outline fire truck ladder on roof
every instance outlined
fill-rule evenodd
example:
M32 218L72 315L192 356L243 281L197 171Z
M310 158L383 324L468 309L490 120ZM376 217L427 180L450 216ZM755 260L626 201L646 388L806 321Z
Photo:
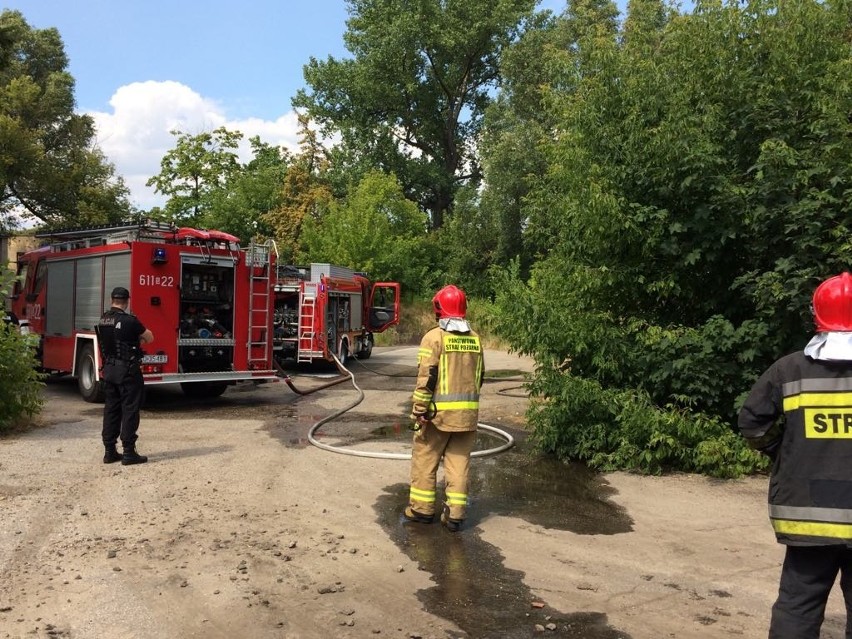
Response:
M50 243L55 251L61 251L133 241L163 241L174 233L174 225L170 223L147 219L136 222L131 222L109 225L60 229L38 233L36 237Z
M315 313L317 290L318 285L314 282L305 282L300 292L299 307L298 345L297 352L297 362L312 362L315 354L313 347L315 332Z
M262 243L250 242L246 255L249 274L249 338L247 342L247 360L250 368L265 367L269 366L269 357L270 334L269 327L271 294L270 278L273 271L273 255L277 256L277 248L274 241L270 239Z

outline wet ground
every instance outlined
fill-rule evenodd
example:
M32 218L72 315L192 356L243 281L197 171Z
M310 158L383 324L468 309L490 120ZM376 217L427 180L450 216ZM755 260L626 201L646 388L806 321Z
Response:
M505 568L500 551L480 537L476 524L487 518L497 516L520 517L532 524L584 534L612 535L631 530L631 521L622 509L608 501L609 488L582 465L567 465L531 454L522 443L510 451L472 462L471 501L463 531L453 535L438 523L427 525L402 522L400 513L408 498L408 484L388 486L375 505L379 523L401 550L432 576L436 585L417 594L428 611L451 620L466 632L468 637L521 638L535 636L535 624L557 631L558 636L591 639L627 638L626 634L608 626L604 615L591 611L559 611L545 606L537 607L535 597L524 583L523 573Z
M400 514L408 499L408 485L404 482L386 487L374 506L379 523L396 545L431 576L436 585L417 594L427 611L452 621L466 632L458 637L490 637L510 639L535 636L536 624L563 637L591 639L629 638L626 634L607 625L606 615L592 611L561 611L539 604L523 580L523 573L506 568L499 550L481 538L477 525L489 517L502 516L519 517L534 525L586 535L612 535L632 531L632 522L625 512L608 499L613 492L606 482L580 464L565 464L532 452L525 439L525 432L511 431L516 446L506 452L474 460L471 471L471 499L464 531L453 535L438 523L427 525L404 523ZM347 412L321 427L315 435L323 443L340 447L410 453L411 434L406 413L408 401L390 406L382 413ZM308 446L307 429L326 416L306 402L289 405L287 419L270 420L265 427L272 436L288 446ZM364 390L398 390L411 386L410 370L395 376L358 375L357 383ZM476 449L492 449L503 444L503 438L480 430ZM351 387L343 386L337 392L352 394Z
M471 470L471 501L463 531L454 535L437 523L430 525L402 523L401 512L408 499L408 484L402 483L387 486L374 505L378 522L395 544L433 578L434 586L417 593L427 611L455 622L465 632L457 637L489 637L509 639L535 636L536 624L562 637L593 639L630 638L607 624L605 615L592 611L556 610L539 603L524 582L524 573L506 568L499 550L482 539L476 526L489 517L520 517L531 524L586 535L613 535L630 531L633 523L624 511L609 500L612 492L606 482L580 464L564 464L536 454L528 445L523 432L514 430L515 446L508 451L474 460ZM149 387L142 419L177 419L215 407L217 418L230 413L242 419L254 417L264 422L264 429L285 447L309 447L308 430L333 411L276 383L259 387L251 385L236 386L216 400L190 400L174 387ZM409 454L411 438L407 420L408 399L386 405L382 413L358 412L357 407L324 425L314 436L325 444L349 448L390 450ZM414 367L396 366L372 370L364 366L352 366L358 386L364 391L401 390L411 388ZM292 371L292 381L300 390L311 391L336 377L334 369ZM358 398L351 383L342 383L313 397L335 398L342 406ZM501 438L480 430L476 449L491 449L504 443ZM524 393L521 385L503 384L505 394ZM499 371L498 378L510 383L517 371ZM102 406L93 405L85 411L101 414Z

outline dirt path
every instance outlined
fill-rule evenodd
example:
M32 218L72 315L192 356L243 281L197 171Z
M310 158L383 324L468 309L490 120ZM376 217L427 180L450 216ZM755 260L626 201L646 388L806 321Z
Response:
M599 476L530 459L522 451L524 398L497 393L518 383L506 381L486 384L482 420L517 435L521 445L509 453L475 461L476 489L469 528L454 537L436 525L412 530L397 521L407 488L408 462L333 454L310 445L305 437L310 424L354 400L352 385L344 384L302 399L280 384L229 391L214 405L192 404L173 391L153 391L143 415L139 446L152 462L135 468L101 464L99 438L101 407L80 401L71 382L49 384L42 429L0 440L0 637L135 638L522 637L526 636L672 638L762 637L776 589L782 550L775 544L766 518L765 477L723 483L694 476L651 478L618 473ZM353 366L366 399L323 435L328 443L361 438L358 447L405 452L409 438L404 421L411 379L374 376ZM412 355L403 349L378 349L369 365L402 376ZM823 638L842 638L843 605L833 594ZM489 352L489 369L529 369L530 361ZM304 388L319 382L297 376Z

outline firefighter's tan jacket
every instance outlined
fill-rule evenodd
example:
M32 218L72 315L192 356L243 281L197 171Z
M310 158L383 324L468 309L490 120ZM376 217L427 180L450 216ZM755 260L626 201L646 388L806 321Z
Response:
M480 391L484 372L483 352L479 336L473 330L463 333L449 332L436 326L422 337L418 355L418 379L413 395L412 420L424 414L439 430L457 432L477 430Z

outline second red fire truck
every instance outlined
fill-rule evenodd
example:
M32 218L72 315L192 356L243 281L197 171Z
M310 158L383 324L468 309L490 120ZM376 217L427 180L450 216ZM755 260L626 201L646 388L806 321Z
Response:
M313 263L308 267L286 266L279 267L275 287L274 350L277 358L309 363L318 358L329 360L333 354L343 363L352 355L364 360L371 356L374 340L373 334L384 331L399 321L399 284L388 282L370 283L365 274L326 263Z
M399 322L399 283L371 284L363 274L327 264L313 264L307 268L279 267L273 241L241 248L236 237L222 232L178 227L149 220L139 224L59 232L45 238L49 243L18 258L18 279L11 297L11 310L22 330L38 337L38 358L44 371L76 376L81 395L88 401L100 401L103 395L100 380L100 356L94 326L109 303L110 290L121 285L130 291L130 308L154 334L156 341L146 346L141 369L146 384L179 383L188 396L215 397L237 381L266 381L278 378L273 359L303 361L371 355L373 334Z

